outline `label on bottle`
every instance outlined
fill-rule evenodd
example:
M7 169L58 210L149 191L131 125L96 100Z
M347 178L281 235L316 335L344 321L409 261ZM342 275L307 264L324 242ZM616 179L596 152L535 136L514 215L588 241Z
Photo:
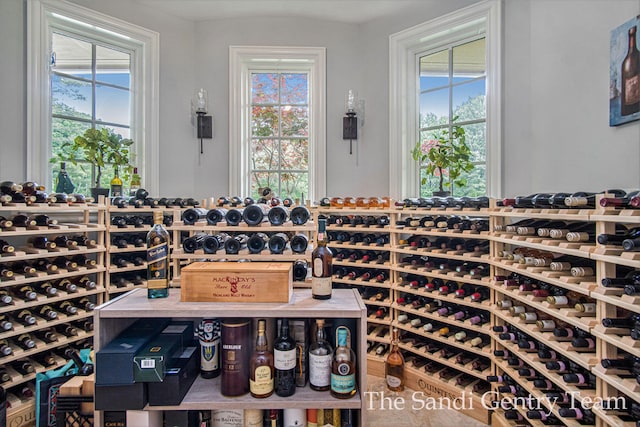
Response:
M386 381L388 386L392 388L396 388L401 386L403 381L399 378L395 376L391 375L386 375Z
M274 367L279 370L284 371L290 370L295 368L296 364L296 351L295 349L284 351L274 349Z
M165 242L147 249L147 270L149 274L147 285L147 289L163 289L168 287L167 267L168 257L168 243Z
M318 257L313 259L313 267L312 265L313 276L322 278L323 275L324 277L323 265L323 261L322 257Z
M350 370L350 366L345 363L339 365L337 369L338 373L331 373L331 388L335 393L344 394L349 394L355 390L355 374L347 374Z
M201 370L205 372L209 372L216 371L219 367L219 351L220 339L218 338L213 341L209 342L204 342L200 339L201 351Z
M625 94L625 105L629 105L634 104L640 102L640 75L636 75L626 79L624 88Z
M118 197L122 196L122 185L111 185L111 192L110 196L113 197Z
M310 353L309 356L309 379L310 383L317 387L325 387L330 385L331 368L332 358L332 354L322 355L317 355Z
M211 427L243 427L243 410L239 409L240 410L211 410Z
M263 411L260 409L244 409L244 427L263 427Z
M283 427L307 427L306 413L306 409L292 408L286 408L283 412Z
M324 296L331 295L332 291L332 284L331 277L315 277L315 267L314 270L314 276L312 280L312 295ZM314 263L319 260L320 259L315 259Z
M250 390L252 394L259 395L264 395L269 393L273 391L274 385L274 380L269 366L260 366L255 369L254 376L256 380L250 380Z

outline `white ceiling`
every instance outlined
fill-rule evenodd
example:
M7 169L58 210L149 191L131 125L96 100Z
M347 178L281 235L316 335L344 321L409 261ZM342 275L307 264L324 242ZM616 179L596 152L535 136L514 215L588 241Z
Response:
M139 3L152 8L162 10L172 15L194 21L202 21L238 17L303 17L350 23L362 23L421 4L426 4L429 0L134 0Z

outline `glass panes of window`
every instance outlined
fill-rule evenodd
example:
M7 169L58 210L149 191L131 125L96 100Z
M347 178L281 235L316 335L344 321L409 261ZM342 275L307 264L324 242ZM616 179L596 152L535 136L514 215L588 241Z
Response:
M308 172L309 168L309 132L308 77L306 73L296 73L252 72L251 77L251 155L250 160L251 172L251 194L257 196L259 188L269 187L280 197L300 198L309 192Z
M419 134L424 153L433 142L434 135L449 130L453 124L459 125L465 130L466 142L470 146L475 166L473 171L463 176L468 182L463 188L453 187L453 196L476 196L486 194L486 76L485 39L476 40L459 44L453 44L446 49L421 56L419 60L420 89L419 100ZM439 177L428 176L425 171L426 165L420 165L419 179L425 178L425 184L421 184L421 196L426 197L439 190ZM444 177L446 183L448 178L445 170Z
M52 112L52 156L62 152L62 144L71 143L75 137L84 133L85 129L106 127L126 138L130 138L131 118L131 55L120 50L79 39L70 35L54 32L52 36L51 86ZM69 162L66 167L78 193L90 194L89 189L94 186L95 172L93 165L86 163L74 165ZM113 174L113 168L109 164L102 169L101 186L108 187ZM54 166L50 188L54 188L54 184L58 166Z

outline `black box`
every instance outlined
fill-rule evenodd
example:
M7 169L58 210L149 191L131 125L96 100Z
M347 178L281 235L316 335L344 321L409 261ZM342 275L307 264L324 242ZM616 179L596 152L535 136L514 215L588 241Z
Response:
M105 385L95 384L95 410L114 411L141 410L144 408L148 400L147 383L136 383L128 385Z
M194 326L193 321L171 321L171 323L163 329L161 333L162 335L175 334L179 334L182 338L181 343L181 347L184 348L189 347L195 345Z
M164 411L164 427L199 427L199 411Z
M162 406L179 405L184 397L199 374L200 366L200 352L198 347L188 347L172 361L170 367L167 371L164 381L159 383L148 383L148 389L149 405Z
M104 411L103 414L103 427L126 427L126 411Z
M152 339L162 331L169 323L169 319L159 318L139 319L121 333L113 340L100 349L96 354L96 362L95 366L96 374L96 384L105 385L125 385L134 383L134 376L133 361L135 354L139 351Z
M180 345L182 339L181 335L173 334L166 335L160 334L144 346L141 350L137 352L133 360L134 382L162 382L164 378L175 353L182 349Z

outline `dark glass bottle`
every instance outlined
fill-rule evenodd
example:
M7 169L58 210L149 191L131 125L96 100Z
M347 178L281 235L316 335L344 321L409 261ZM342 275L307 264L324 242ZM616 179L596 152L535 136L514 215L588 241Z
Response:
M169 234L162 224L162 212L155 212L153 216L154 220L154 225L147 235L147 293L149 298L155 298L168 297L169 279L169 243L170 239Z
M281 320L278 336L274 342L274 365L275 369L274 384L275 393L279 396L284 397L293 395L296 389L295 380L296 354L296 344L289 332L289 320L285 318Z
M627 116L636 113L640 110L640 53L637 48L636 39L637 26L633 25L628 31L628 51L626 56L621 65L621 92L620 101L621 99L620 112L621 116Z
M249 253L254 254L258 254L262 252L268 244L269 238L265 233L260 232L256 233L253 233L249 238L247 242L247 246Z

